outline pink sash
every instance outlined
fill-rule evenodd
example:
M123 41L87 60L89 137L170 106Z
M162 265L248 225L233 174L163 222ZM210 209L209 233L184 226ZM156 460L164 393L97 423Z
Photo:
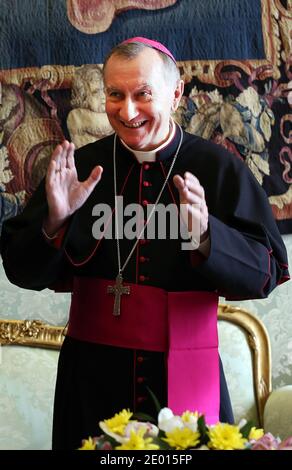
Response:
M75 277L69 320L68 335L79 340L120 347L164 352L168 352L168 405L177 415L187 410L204 413L209 424L216 423L219 418L219 368L217 322L218 295L214 293L204 292L168 292L159 288L124 282L131 290L130 295L123 295L121 299L121 316L113 316L114 296L107 293L107 287L114 284L114 281L92 278Z

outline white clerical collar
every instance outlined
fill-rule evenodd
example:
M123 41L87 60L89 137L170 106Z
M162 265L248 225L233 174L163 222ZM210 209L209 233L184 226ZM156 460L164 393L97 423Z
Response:
M150 151L141 151L135 150L131 148L121 139L122 144L130 151L134 154L139 163L148 162L152 162L156 161L156 153L164 148L169 145L175 134L175 129L176 127L174 122L172 118L171 119L171 131L169 136L167 140L157 148Z

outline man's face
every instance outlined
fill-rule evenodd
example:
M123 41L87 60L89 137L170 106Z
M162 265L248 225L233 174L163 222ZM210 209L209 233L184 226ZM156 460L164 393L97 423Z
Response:
M154 149L165 141L169 134L169 124L172 107L175 107L182 93L182 87L181 83L176 87L171 79L167 84L162 60L156 51L146 47L137 57L129 59L113 55L107 63L104 76L106 96L106 110L110 123L118 135L127 145L135 150L142 150L146 151Z

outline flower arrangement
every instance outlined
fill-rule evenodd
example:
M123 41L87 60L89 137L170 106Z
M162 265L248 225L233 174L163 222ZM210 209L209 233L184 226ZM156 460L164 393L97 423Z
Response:
M173 414L172 410L168 408L162 408L158 415L158 422L156 426L150 422L145 422L132 419L133 413L125 409L110 418L100 422L99 425L104 434L98 437L90 437L82 441L82 447L78 450L168 450L185 450L189 449L204 450L292 450L292 436L283 441L269 433L265 434L263 429L257 429L245 420L238 425L232 425L220 422L215 425L207 425L204 415L194 412L185 411L181 416Z

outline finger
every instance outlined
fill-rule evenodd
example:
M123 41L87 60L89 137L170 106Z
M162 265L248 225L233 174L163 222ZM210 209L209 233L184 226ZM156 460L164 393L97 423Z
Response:
M83 184L85 188L88 193L88 195L91 193L100 180L103 172L103 168L100 166L96 166L92 171L89 177L88 178Z
M48 167L46 176L46 180L47 184L52 185L55 180L56 180L56 176L61 176L57 174L61 168L61 161L64 150L69 142L65 141L56 146L52 154Z
M72 169L76 168L75 167L74 154L75 149L75 145L72 143L70 143L67 154L66 165L67 163L67 168Z
M55 148L52 154L50 162L58 162L61 157L61 156L63 152L63 146L62 144L58 144Z
M51 160L51 161L48 168L46 176L46 180L45 184L47 196L49 198L53 191L57 181L57 177L60 173L56 171L57 169L57 164L55 160Z
M184 173L184 179L193 179L193 180L198 182L199 184L199 179L192 173L188 171Z
M68 141L64 141L62 147L62 153L59 158L58 162L59 166L59 168L62 172L63 169L64 171L67 166L67 160L70 147L70 143Z
M196 194L189 191L184 190L183 193L183 202L186 204L201 206L203 205L204 201L201 197Z
M58 162L57 164L59 156L62 152L61 148L57 148L62 146L57 146L54 152L55 152L54 158L53 155L48 166L47 171L46 178L46 182L51 184L55 179L56 175L57 171L56 173Z
M201 208L199 204L189 204L188 207L188 213L192 218L197 219L199 220L201 217Z
M208 226L209 215L208 210L206 204L197 205L195 204L191 204L193 205L188 205L188 213L190 217L191 215L192 223L196 221L200 221L200 225L201 235L207 230Z
M180 194L180 198L183 199L184 202L188 202L188 195L190 191L197 195L203 199L205 198L204 190L202 186L200 185L199 181L194 175L189 172L186 172L182 178L180 175L175 175L173 179L174 183L178 190Z
M179 175L176 175L173 177L173 181L175 185L178 190L181 204L186 203L187 203L187 200L188 190L184 183L184 178Z
M192 174L188 172L186 172L184 182L186 187L191 191L199 195L200 197L205 198L204 188L201 185L198 179Z
M61 168L62 164L61 162L62 162L64 156L67 152L68 146L69 146L69 142L68 141L64 141L56 147L52 155L51 160L56 162L57 168Z
M198 207L194 207L188 204L181 204L180 207L180 213L181 219L184 224L187 228L188 231L193 233L199 233L201 216L200 214L200 210Z
M184 181L184 180L181 176L177 174L177 175L174 176L173 179L174 184L179 191L183 190L185 186Z

